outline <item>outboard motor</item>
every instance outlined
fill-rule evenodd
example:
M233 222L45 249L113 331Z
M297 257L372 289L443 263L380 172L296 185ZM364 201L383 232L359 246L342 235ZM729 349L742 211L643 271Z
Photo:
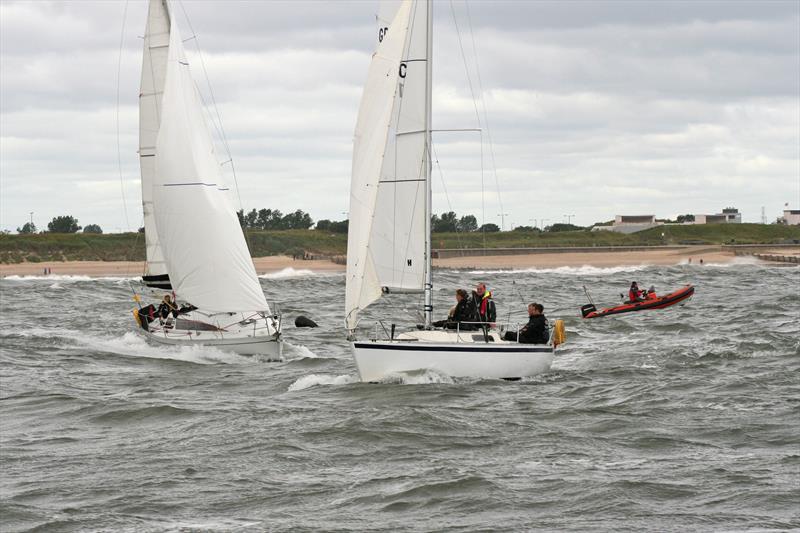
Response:
M590 304L583 305L581 308L582 317L585 318L589 314L596 311L597 310L595 306L595 305L590 303Z

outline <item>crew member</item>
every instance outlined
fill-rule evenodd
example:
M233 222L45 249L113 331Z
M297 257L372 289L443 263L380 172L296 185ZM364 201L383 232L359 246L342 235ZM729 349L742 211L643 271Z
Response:
M488 323L492 327L494 327L496 320L496 308L492 298L492 294L491 291L487 290L485 283L479 282L476 287L476 289L473 293L473 305L477 312L480 321Z
M476 328L474 324L469 324L469 322L476 322L469 297L467 291L463 289L457 289L455 295L457 304L451 310L446 320L437 321L433 323L433 327L443 327L449 329L471 330Z
M632 281L629 291L629 302L634 303L643 300L642 296L642 292L640 290L636 281Z
M171 296L168 294L164 296L161 304L159 306L157 312L157 316L162 320L167 319L171 313L176 317L178 309L177 305L172 301Z
M549 339L549 334L547 330L547 320L543 313L544 308L543 305L536 303L530 303L528 307L529 320L527 324L521 328L518 332L507 331L502 339L508 341L529 344L546 344Z

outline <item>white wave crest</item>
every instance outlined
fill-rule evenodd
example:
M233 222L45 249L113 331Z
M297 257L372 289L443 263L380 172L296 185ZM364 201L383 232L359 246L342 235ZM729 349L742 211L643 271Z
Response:
M320 358L313 351L304 345L295 345L284 341L284 348L289 350L293 356L300 358Z
M0 278L5 281L24 281L71 282L98 281L112 281L121 282L140 279L136 277L104 276L93 277L85 275L64 275L52 274L47 276L41 275L10 275Z
M455 384L454 378L431 369L418 370L420 371L396 373L388 376L381 380L382 383L397 383L407 385L442 384Z
M288 392L294 392L303 390L317 386L332 386L344 385L358 382L357 377L350 375L341 375L337 376L325 374L311 374L299 378L288 387Z
M582 275L606 275L627 272L639 272L649 267L649 265L637 265L606 267L596 267L589 265L585 265L580 267L565 266L553 268L540 268L534 267L523 269L477 270L469 271L466 273L476 275L499 274L506 274L510 273L517 274L522 273L545 274Z
M295 269L292 267L286 267L279 271L275 272L271 272L259 275L258 277L264 279L280 279L300 277L307 277L317 275L314 271L307 269Z
M15 335L26 337L38 337L58 339L64 339L79 346L94 350L106 352L129 357L138 357L181 361L199 364L248 364L259 363L263 361L257 356L245 356L208 346L168 346L152 345L147 342L143 335L130 331L125 332L122 336L112 336L104 337L75 330L65 329L31 328L15 332Z
M250 364L260 362L258 358L245 356L230 352L223 351L211 346L155 346L148 343L143 336L133 332L126 332L122 337L102 338L93 336L84 338L82 343L92 348L130 357L137 357L174 360L199 364Z

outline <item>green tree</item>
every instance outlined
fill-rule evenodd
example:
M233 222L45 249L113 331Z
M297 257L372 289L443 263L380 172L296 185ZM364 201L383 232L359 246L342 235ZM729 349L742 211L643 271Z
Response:
M35 225L31 222L26 222L22 227L22 228L17 227L17 232L21 234L33 234L37 232L37 229Z
M243 229L246 228L246 223L243 209L241 209L236 212L240 225ZM141 229L142 233L144 231L142 227Z
M78 223L78 220L71 216L67 215L63 216L54 217L50 223L48 223L48 231L52 233L75 233L81 229L81 227Z
M248 212L245 216L245 224L248 229L257 229L258 213L255 208Z
M330 231L331 224L331 220L326 219L322 219L322 220L317 221L315 228L316 230L325 231Z
M348 233L349 221L347 220L340 221L332 222L330 227L330 231L337 233Z
M457 227L458 221L456 213L452 211L441 214L441 218L434 215L431 218L431 230L436 233L453 232L457 231Z
M513 231L518 232L531 232L538 231L538 229L530 226L526 226L522 225L524 226L516 226L513 230Z
M486 223L480 227L478 231L483 232L499 232L501 228L497 225L493 223Z
M678 223L693 222L695 221L695 216L691 214L687 214L683 215L679 215L676 220Z
M471 215L464 215L459 219L457 226L458 231L465 232L472 232L477 231L478 227L477 220L475 216Z
M103 232L102 228L99 225L95 224L90 224L85 227L84 226L83 232L86 233L98 234L102 234Z
M545 231L550 232L578 231L586 229L586 228L572 224L564 223L556 223L552 225L545 228Z

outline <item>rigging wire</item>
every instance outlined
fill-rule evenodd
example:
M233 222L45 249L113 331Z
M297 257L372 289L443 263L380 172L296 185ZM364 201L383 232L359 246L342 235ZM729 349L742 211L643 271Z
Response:
M130 231L130 228L122 167L121 154L120 129L120 91L121 65L124 41L128 6L129 2L126 0L124 5L118 57L118 64L116 80L116 135L117 155L118 169L123 206L123 211L125 219L126 230Z
M193 35L185 41L193 39L195 43L204 77L207 85L211 102L216 118L216 122L212 119L212 123L219 134L229 160L224 163L230 163L240 209L243 211L243 206L233 159L228 141L223 125L212 86L207 71L201 47L200 48L199 38L192 25L184 4L183 0L179 0L179 2L188 26ZM206 106L206 103L201 92L198 90L201 99Z
M431 139L431 148L434 159L442 184L443 190L448 207L451 212L454 212L450 200L442 170L435 147ZM456 225L456 236L459 249L463 247L462 246L460 235L461 231L458 229L458 225Z
M478 84L478 89L483 110L484 120L484 124L487 134L487 141L489 149L493 173L497 190L498 203L500 208L500 213L505 213L501 196L501 191L498 178L492 139L489 124L487 107L482 86L482 80L479 67L477 50L475 42L475 37L472 25L469 7L469 2L465 0L465 6L468 25L472 44L473 54L475 62L476 76Z
M450 4L451 12L454 23L459 44L459 47L472 100L478 125L478 128L482 128L482 124L471 76L469 71L460 30L455 11L453 0L450 0ZM483 164L481 164L481 205L482 225L486 225L485 214L485 192ZM481 161L483 158L483 144L481 135ZM485 248L485 229L483 232L484 246Z

